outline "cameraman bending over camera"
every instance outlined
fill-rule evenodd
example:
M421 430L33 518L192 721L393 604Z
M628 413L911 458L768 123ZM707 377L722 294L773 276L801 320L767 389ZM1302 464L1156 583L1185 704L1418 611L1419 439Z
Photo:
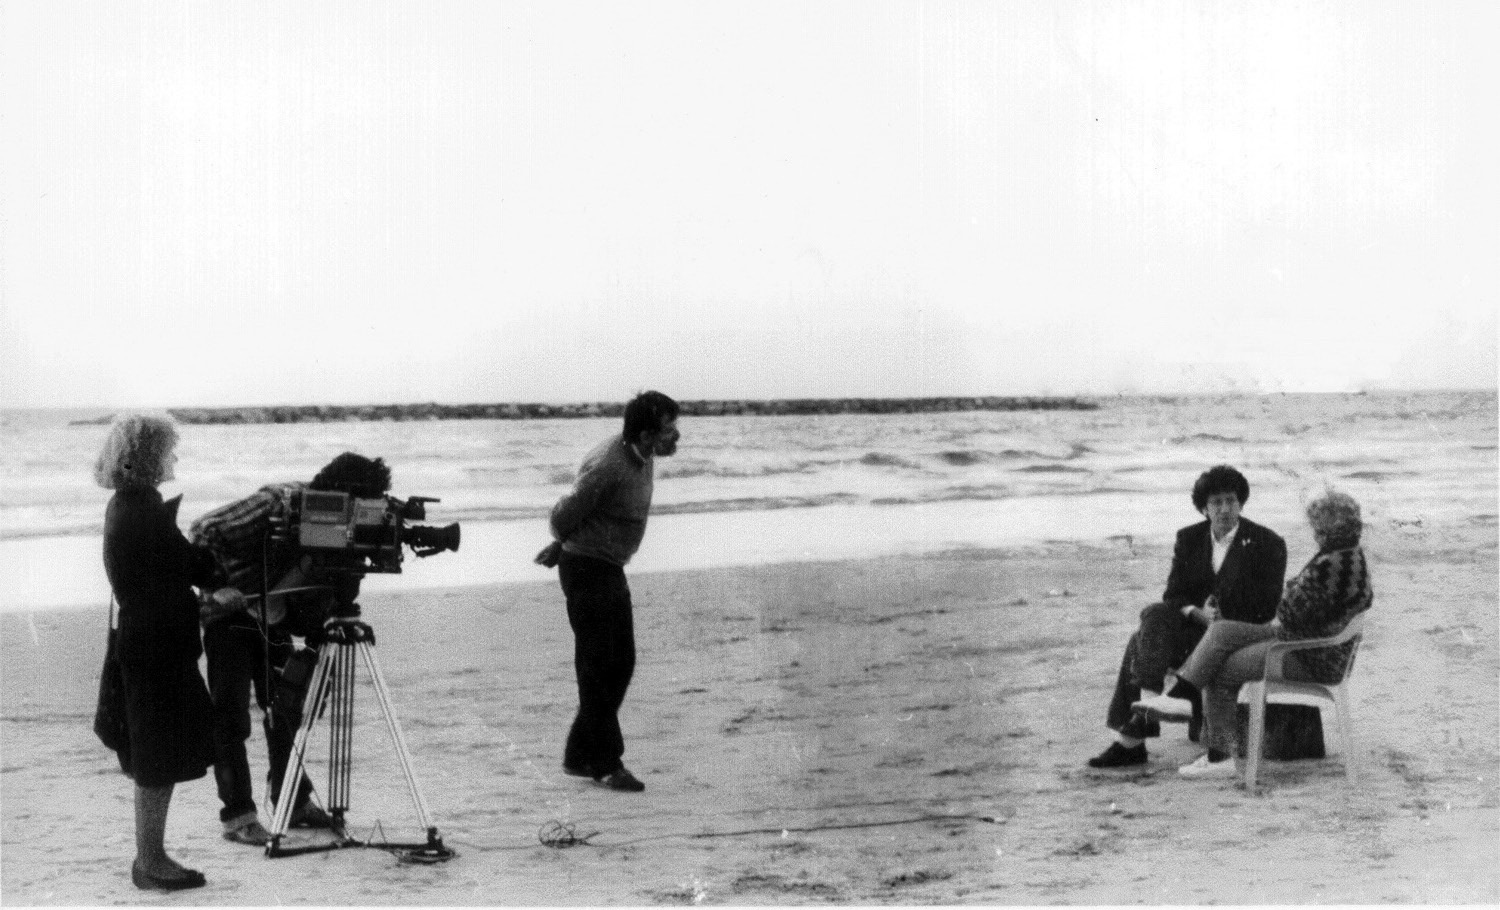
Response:
M191 526L191 542L208 547L215 557L221 589L204 606L203 617L208 683L214 709L215 778L223 806L220 813L225 839L248 845L265 845L272 835L258 820L245 745L250 733L250 691L262 712L269 759L269 788L273 805L278 799L300 720L301 695L312 667L309 658L322 641L322 623L329 615L357 616L358 573L318 572L295 545L272 540L272 531L287 518L291 495L303 490L340 491L361 497L382 497L391 487L391 472L384 462L346 451L323 468L310 483L292 482L267 485L248 497L205 514ZM333 825L328 813L310 802L311 783L304 774L299 782L290 826L324 829ZM272 590L263 627L258 603L265 579ZM297 649L291 637L303 637L311 651ZM289 591L310 586L327 586L322 591ZM281 676L291 661L295 666L284 683Z

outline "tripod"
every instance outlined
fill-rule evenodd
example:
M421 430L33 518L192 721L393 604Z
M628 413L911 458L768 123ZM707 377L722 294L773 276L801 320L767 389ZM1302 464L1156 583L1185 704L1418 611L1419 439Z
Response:
M356 619L334 618L324 626L328 637L319 651L303 706L302 722L296 734L274 814L266 855L271 858L351 847L372 847L391 850L404 859L416 862L442 862L457 855L443 843L432 821L412 768L409 751L391 705L389 693L374 653L374 633L370 626ZM357 657L361 658L373 686L421 827L426 831L426 843L401 843L362 841L349 836L343 823L350 799L352 763L353 701ZM328 800L337 839L331 843L286 848L280 843L289 826L298 787L304 771L310 727L324 716L327 709L330 751Z

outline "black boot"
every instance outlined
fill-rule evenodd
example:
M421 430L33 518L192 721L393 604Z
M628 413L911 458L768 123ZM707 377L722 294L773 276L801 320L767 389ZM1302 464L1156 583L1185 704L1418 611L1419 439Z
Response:
M1133 747L1127 747L1118 742L1114 742L1103 752L1087 761L1088 766L1094 768L1111 768L1133 766L1146 764L1148 760L1144 742Z

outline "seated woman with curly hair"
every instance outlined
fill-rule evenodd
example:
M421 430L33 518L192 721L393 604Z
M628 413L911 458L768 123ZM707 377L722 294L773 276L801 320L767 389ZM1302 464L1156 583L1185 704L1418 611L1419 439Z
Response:
M1336 636L1351 619L1371 607L1373 597L1366 560L1360 545L1362 526L1359 503L1345 493L1330 491L1306 504L1306 514L1319 550L1297 576L1287 582L1274 623L1262 625L1223 620L1214 622L1177 674L1177 683L1162 695L1135 703L1137 709L1159 714L1181 714L1194 688L1203 694L1205 755L1178 770L1187 777L1231 777L1235 775L1236 707L1240 685L1264 677L1267 650L1274 641L1295 641ZM1341 645L1288 653L1283 666L1286 679L1333 683L1340 680L1356 645L1352 640Z
M114 420L96 463L94 477L99 486L115 491L106 509L103 555L106 574L119 607L117 647L122 672L129 743L118 752L121 769L134 780L136 856L131 868L133 884L142 889L176 890L203 886L204 876L175 862L164 850L164 831L174 784L203 777L215 759L210 729L211 702L197 663L202 650L199 628L200 603L191 586L209 584L214 564L208 551L191 546L175 523L180 497L164 502L157 485L173 478L177 430L169 418L131 414Z

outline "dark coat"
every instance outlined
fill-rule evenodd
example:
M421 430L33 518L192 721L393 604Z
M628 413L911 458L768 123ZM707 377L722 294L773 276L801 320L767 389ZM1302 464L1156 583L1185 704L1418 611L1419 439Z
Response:
M197 601L192 586L210 584L214 565L207 550L191 546L175 524L180 497L165 503L156 489L117 490L106 510L103 555L106 573L119 606L119 653L123 663L158 662L169 659L196 661L202 652Z
M197 663L202 652L197 603L192 584L208 584L214 566L207 551L192 547L175 524L179 498L165 504L156 489L118 490L107 506L103 548L106 573L119 606L118 652L123 673L130 746L119 753L122 769L140 785L152 787L201 778L214 760L211 732L211 701Z
M1169 578L1161 601L1173 607L1202 606L1211 594L1215 596L1223 618L1252 623L1266 623L1274 617L1281 597L1287 562L1287 548L1281 537L1266 527L1241 517L1235 539L1217 575L1212 568L1212 542L1210 524L1207 520L1178 531Z

